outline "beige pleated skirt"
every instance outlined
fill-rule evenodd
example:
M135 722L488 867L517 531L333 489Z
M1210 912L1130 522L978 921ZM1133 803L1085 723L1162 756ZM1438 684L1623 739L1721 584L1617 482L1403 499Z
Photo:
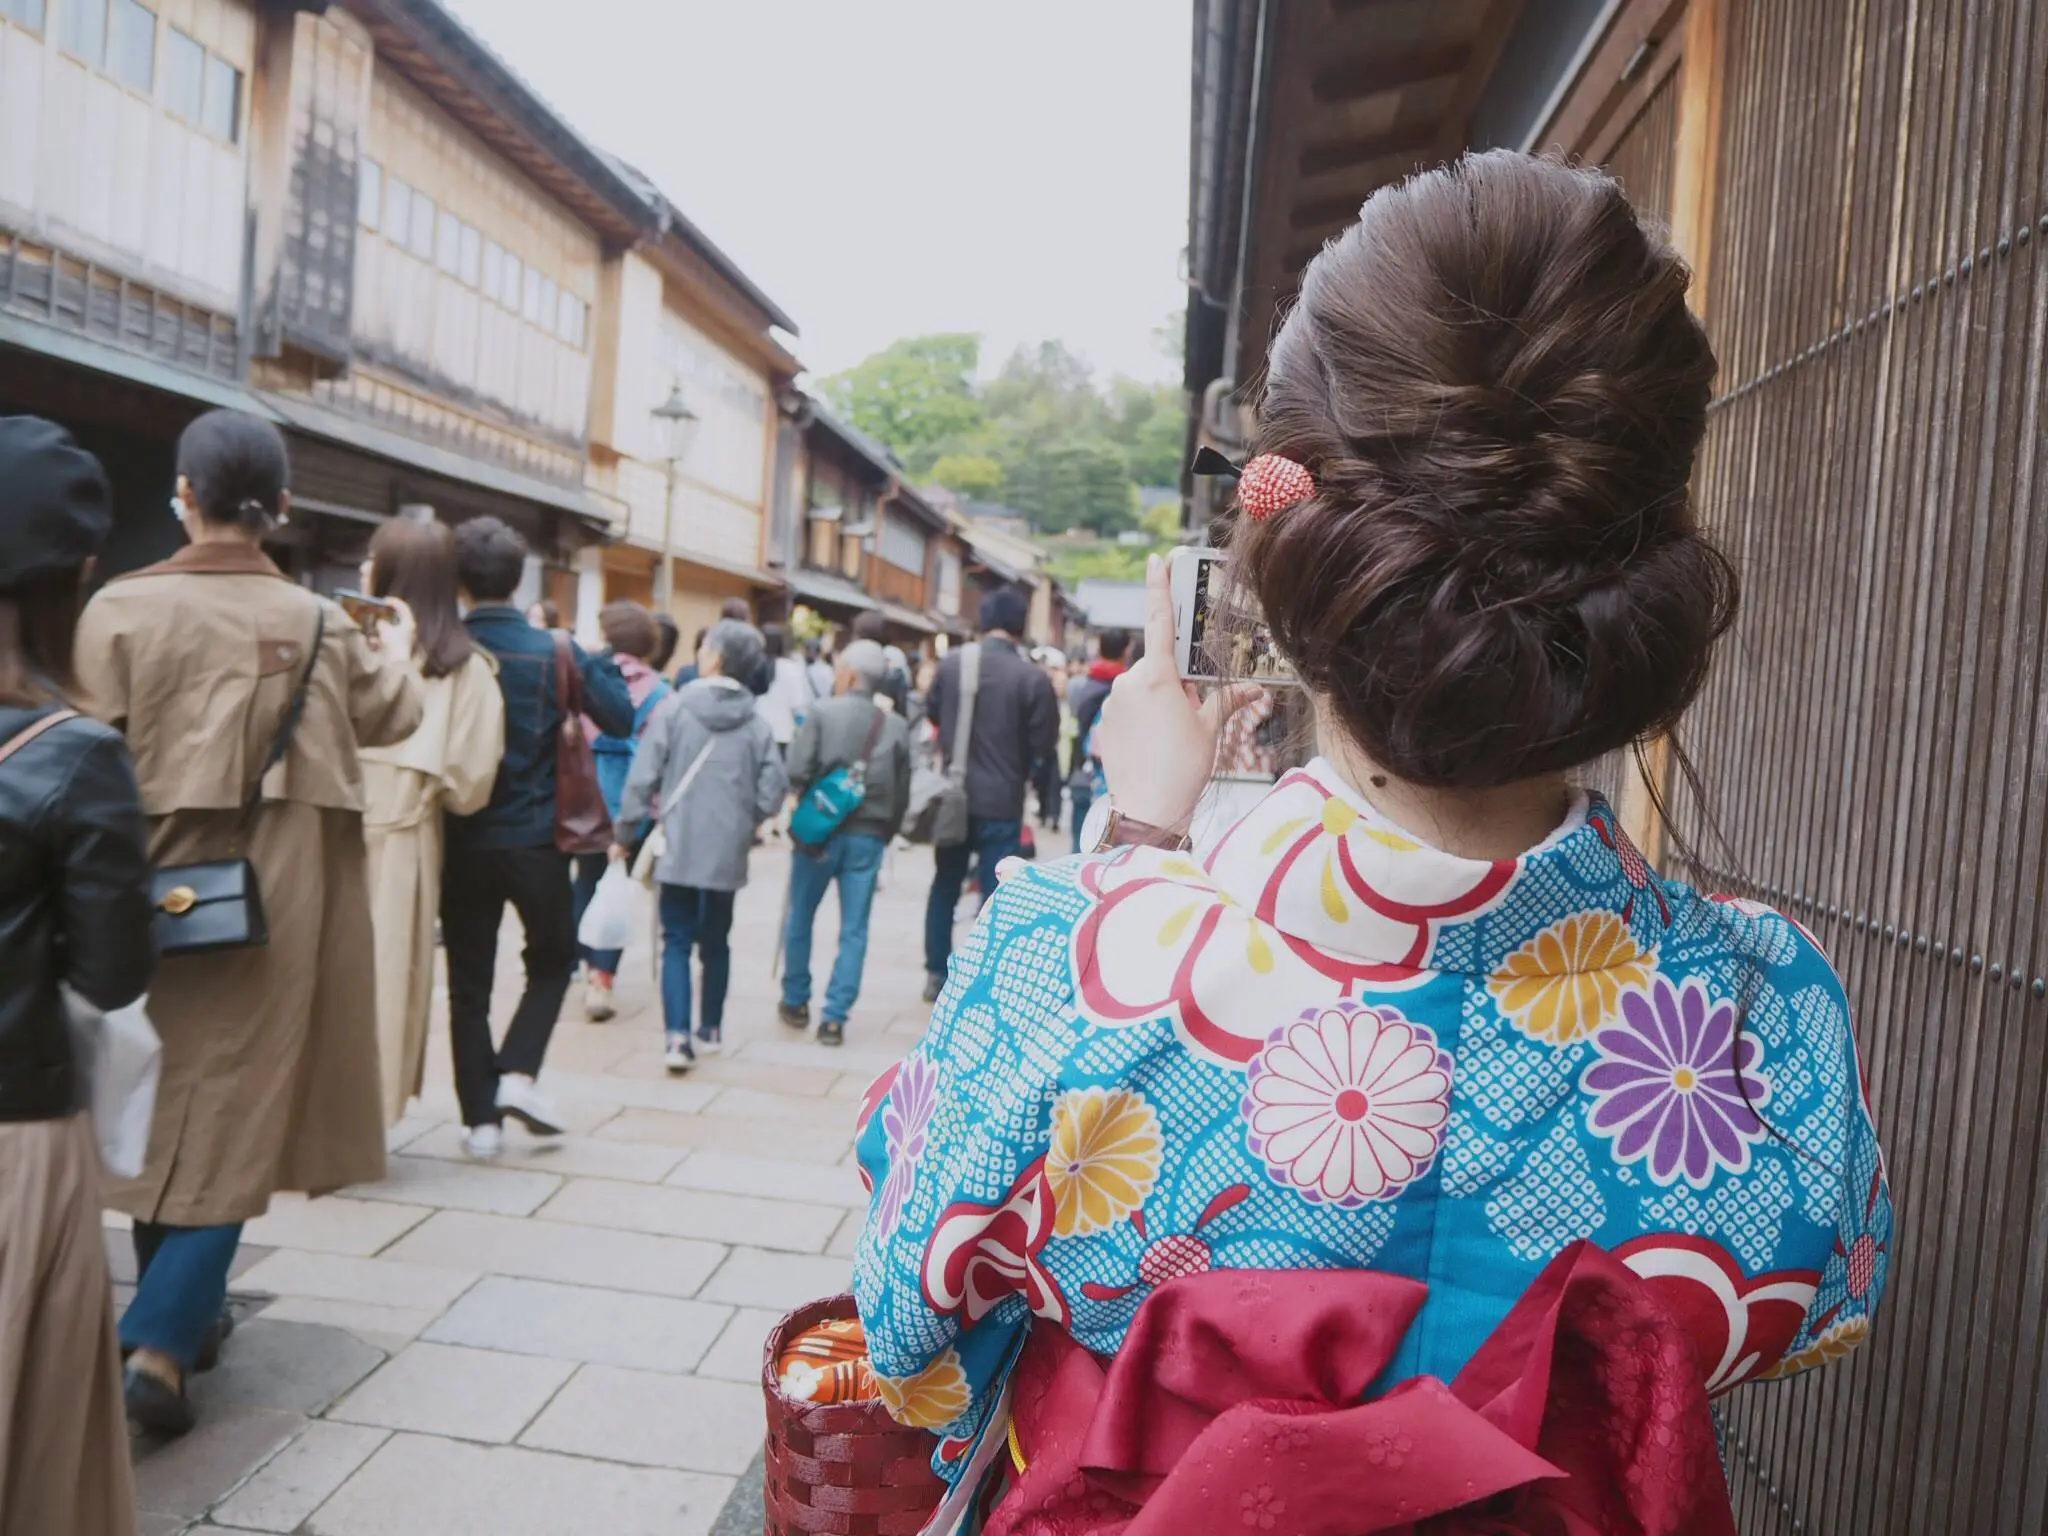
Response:
M101 1225L99 1155L87 1115L62 1120L0 1124L0 1536L135 1536L137 1524L111 1292Z

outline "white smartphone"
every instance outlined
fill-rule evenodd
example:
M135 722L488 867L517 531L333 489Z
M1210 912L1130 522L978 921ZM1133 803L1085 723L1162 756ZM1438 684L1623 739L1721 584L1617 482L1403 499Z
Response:
M1170 553L1168 574L1175 621L1177 670L1184 679L1201 682L1252 681L1268 685L1296 685L1296 676L1277 648L1252 595L1231 581L1223 550L1182 547Z

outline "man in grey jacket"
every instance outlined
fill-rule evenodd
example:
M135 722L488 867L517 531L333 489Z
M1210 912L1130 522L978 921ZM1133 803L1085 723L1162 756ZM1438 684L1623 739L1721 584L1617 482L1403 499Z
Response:
M794 850L784 942L784 976L779 1018L791 1028L810 1028L812 938L815 916L828 887L837 881L841 915L839 948L827 987L818 1040L827 1045L843 1045L845 1025L858 995L864 965L870 913L888 845L900 830L908 808L911 770L909 732L901 717L875 700L889 670L884 648L866 638L849 644L837 657L834 696L814 709L799 729L788 759L790 779L800 797L837 768L862 764L865 794L861 802L821 848Z
M674 694L651 718L637 750L618 819L622 830L658 816L665 846L655 865L663 938L662 993L669 1071L682 1072L693 1066L691 953L694 947L702 961L703 1003L696 1047L714 1055L722 1046L722 1017L730 971L729 937L736 891L746 883L750 849L759 824L781 809L789 784L770 726L755 713L755 698L743 680L754 677L766 654L761 633L746 623L724 619L708 631L697 659L699 678Z

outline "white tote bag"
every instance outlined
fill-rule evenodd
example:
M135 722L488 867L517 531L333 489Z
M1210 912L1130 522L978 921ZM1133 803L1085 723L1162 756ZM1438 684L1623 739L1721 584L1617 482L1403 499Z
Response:
M141 1001L105 1013L67 987L63 990L77 1066L82 1076L102 1161L107 1171L118 1178L135 1178L143 1171L161 1072L162 1045Z
M605 951L623 950L630 944L646 899L644 890L638 885L623 861L610 863L596 888L581 920L578 933L579 943L592 950Z

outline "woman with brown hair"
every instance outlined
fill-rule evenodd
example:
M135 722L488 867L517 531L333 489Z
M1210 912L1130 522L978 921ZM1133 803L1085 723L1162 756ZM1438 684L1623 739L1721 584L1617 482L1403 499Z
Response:
M1736 580L1687 498L1716 363L1685 301L1688 270L1607 175L1496 151L1382 189L1313 262L1274 346L1228 550L1314 706L1321 752L1198 854L1184 834L1216 761L1222 701L1198 702L1177 676L1173 607L1155 560L1145 659L1116 682L1096 734L1112 803L1100 856L1022 871L999 888L957 961L923 1046L874 1091L858 1156L877 1193L857 1255L855 1289L883 1399L900 1420L940 1430L939 1471L966 1491L992 1465L1011 1483L988 1529L1011 1534L1143 1528L1410 1529L1732 1532L1706 1395L1830 1362L1867 1337L1888 1269L1892 1216L1841 983L1813 939L1783 914L1658 877L1580 773L1599 756L1673 728L1698 691L1736 603Z
M363 579L370 594L392 602L417 625L411 661L424 697L421 724L404 742L362 751L370 890L377 946L376 999L384 1114L387 1125L397 1122L422 1082L433 985L436 924L439 912L445 814L471 815L488 802L503 751L504 709L494 658L474 645L461 621L453 533L444 524L400 518L382 524L372 539Z
M248 903L196 902L189 884L168 890L160 922L231 909L233 946L165 956L148 1000L165 1052L145 1170L111 1188L110 1203L131 1217L140 1278L120 1331L129 1354L129 1417L155 1433L182 1434L195 1422L185 1380L219 1348L227 1277L243 1226L280 1190L321 1193L384 1175L374 1002L365 981L376 965L368 896L359 748L402 741L421 719L409 620L367 636L342 609L291 581L263 553L263 538L289 512L289 458L280 432L246 413L213 411L188 425L177 446L178 509L189 543L169 560L110 582L87 605L78 630L77 666L82 696L97 717L122 731L133 756L157 870L199 868L251 875L264 927Z
M66 703L84 571L111 525L108 487L98 463L49 421L0 418L0 847L0 1536L133 1536L136 1524L110 1288L99 1210L100 1159L67 1024L66 990L103 1009L123 1007L140 996L154 968L145 825L129 756L117 733L74 714Z

